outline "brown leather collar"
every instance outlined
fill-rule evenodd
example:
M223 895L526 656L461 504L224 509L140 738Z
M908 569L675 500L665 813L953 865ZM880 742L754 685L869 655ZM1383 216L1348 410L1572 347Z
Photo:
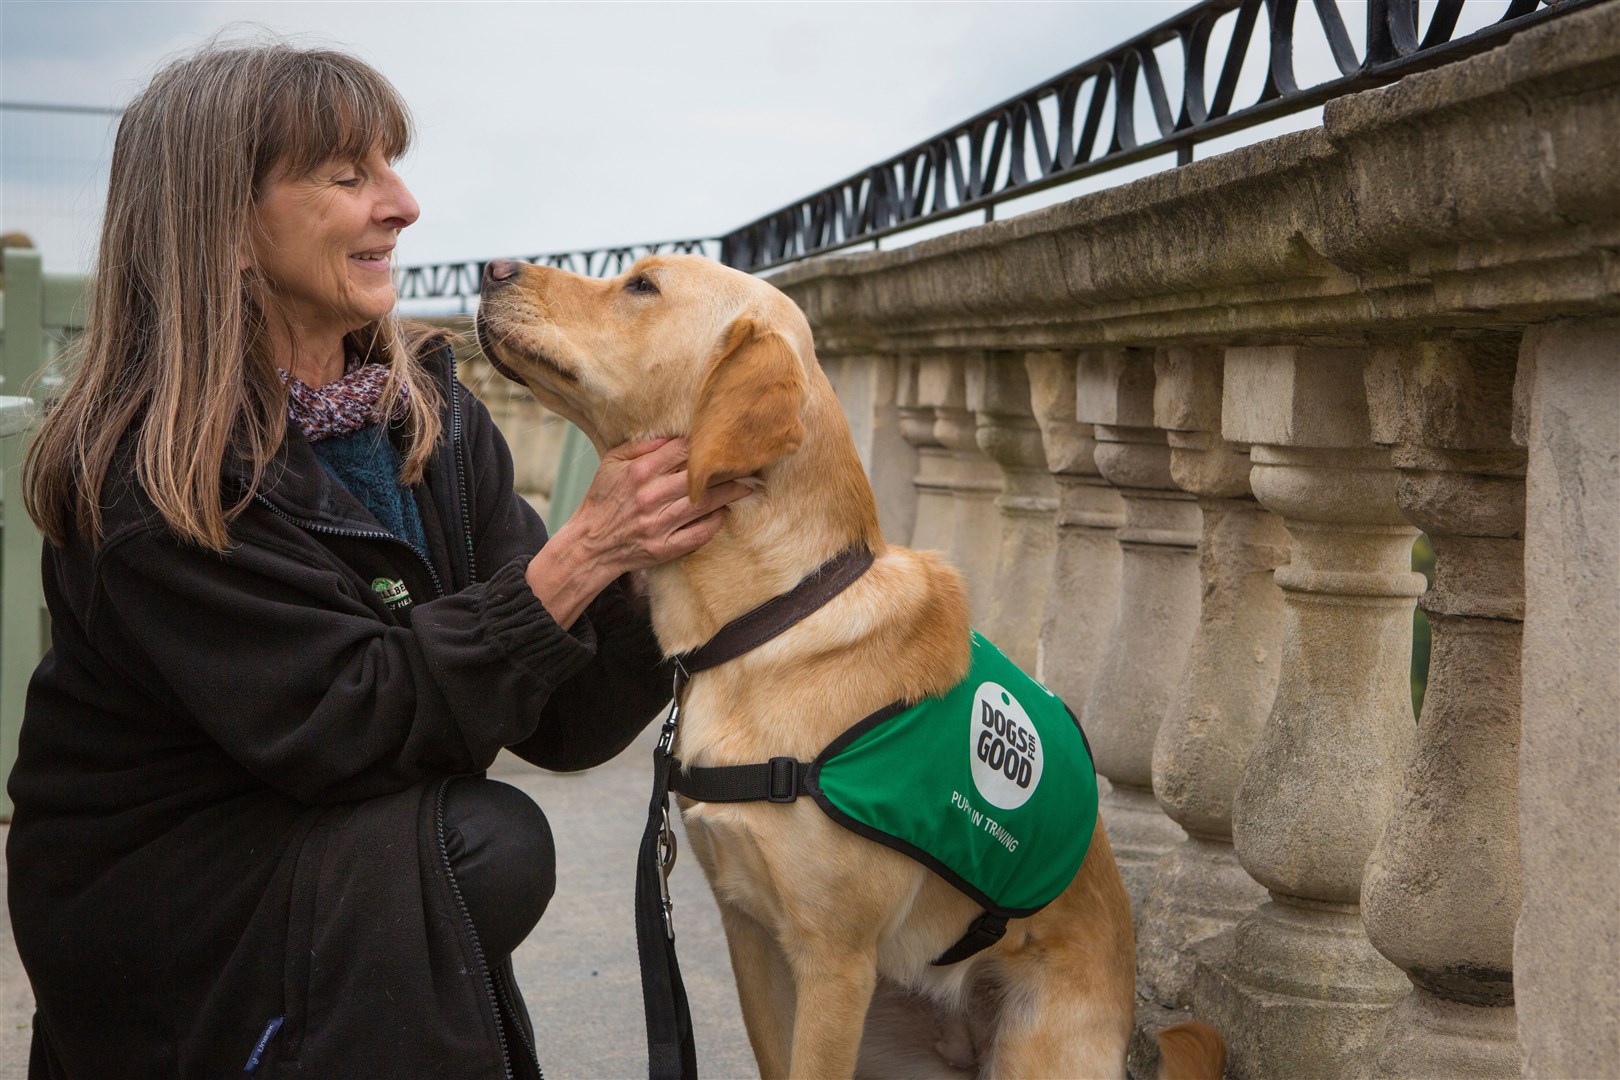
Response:
M687 676L720 665L765 643L822 607L856 580L873 564L873 554L865 546L847 548L811 573L789 592L768 600L722 627L708 642L673 658Z

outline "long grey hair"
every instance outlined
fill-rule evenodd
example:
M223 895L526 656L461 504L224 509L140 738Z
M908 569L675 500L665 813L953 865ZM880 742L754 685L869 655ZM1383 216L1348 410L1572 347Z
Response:
M287 432L286 392L270 355L266 321L277 316L250 264L255 201L275 178L304 176L331 160L360 160L377 147L392 161L408 149L412 118L396 90L372 67L342 52L273 40L245 44L214 42L164 67L121 116L112 160L109 190L86 324L65 390L49 409L25 462L26 508L51 542L62 547L74 531L100 542L102 485L121 444L129 436L137 480L176 536L214 550L229 548L229 523L247 505ZM391 368L383 416L406 388L410 440L400 480L417 482L440 435L438 390L414 357L428 331L412 330L391 315L348 336L348 348ZM226 458L238 460L249 481L245 489L221 485Z

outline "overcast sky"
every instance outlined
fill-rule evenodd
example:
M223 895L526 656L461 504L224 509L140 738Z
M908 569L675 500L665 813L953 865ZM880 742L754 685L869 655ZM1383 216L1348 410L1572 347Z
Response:
M404 264L536 253L647 240L717 235L858 170L1138 33L1188 6L1188 0L1070 0L1066 2L768 3L183 2L89 2L0 0L0 100L118 106L127 101L165 60L226 27L260 27L351 50L379 67L401 90L419 122L419 142L400 168L422 206L422 219L401 238ZM111 129L103 120L5 112L0 227L33 232L53 270L88 266L100 200ZM1307 68L1317 50L1308 39L1300 47ZM1362 17L1347 3L1347 22Z

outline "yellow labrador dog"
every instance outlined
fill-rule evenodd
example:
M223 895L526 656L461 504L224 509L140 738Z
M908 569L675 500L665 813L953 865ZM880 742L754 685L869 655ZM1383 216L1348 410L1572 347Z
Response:
M486 271L478 329L486 355L605 450L634 437L687 435L692 498L717 479L749 478L757 493L733 505L721 534L694 554L646 573L655 632L668 655L705 644L725 623L790 589L840 551L865 544L876 556L869 570L829 603L761 647L692 677L676 751L688 767L754 763L780 755L808 761L852 724L889 703L941 694L965 676L970 660L969 617L962 579L939 555L887 545L841 406L817 362L808 321L787 296L761 280L696 256L656 256L609 281L504 261ZM932 1076L1123 1077L1133 1015L1134 944L1127 896L1101 825L1078 874L1061 896L1031 917L1013 920L1000 943L956 965L931 966L981 911L977 903L916 861L834 824L810 798L788 803L681 803L687 832L719 903L750 1042L764 1077ZM1215 1031L1193 1023L1161 1036L1165 1076L1219 1076L1224 1047Z

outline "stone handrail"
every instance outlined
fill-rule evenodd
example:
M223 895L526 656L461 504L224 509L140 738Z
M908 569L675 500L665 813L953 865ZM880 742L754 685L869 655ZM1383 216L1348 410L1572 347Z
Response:
M1224 1030L1235 1076L1620 1076L1620 513L1620 11L1610 2L1526 31L1496 51L1327 105L1323 125L1037 212L889 252L817 258L772 276L811 317L821 362L844 401L891 539L948 551L969 576L977 623L1079 708L1108 789L1102 813L1136 907L1141 982L1155 1005L1191 1010ZM1414 602L1433 624L1432 660L1421 722L1414 723L1407 684ZM1410 569L1411 544L1422 529L1438 555L1433 588Z

